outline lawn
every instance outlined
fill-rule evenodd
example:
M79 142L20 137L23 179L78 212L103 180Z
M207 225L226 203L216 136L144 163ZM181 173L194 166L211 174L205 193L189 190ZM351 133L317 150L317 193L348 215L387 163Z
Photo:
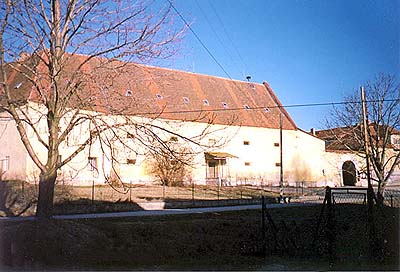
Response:
M12 258L8 259L9 264L18 269L109 270L211 270L310 270L342 269L369 270L373 269L388 270L399 269L399 209L387 208L381 211L383 220L378 225L385 226L381 232L384 243L382 254L379 258L369 258L365 240L366 219L363 215L366 206L346 205L338 208L336 214L337 228L336 256L330 267L324 227L317 236L315 232L319 217L321 206L300 207L290 207L282 209L268 209L269 213L279 230L277 234L280 245L276 251L272 249L274 239L269 227L266 233L266 256L263 252L260 210L216 213L135 218L123 218L80 220L52 220L44 222L2 222L0 232L4 250L6 241L12 241ZM290 239L295 241L296 247L290 245ZM285 231L284 224L290 231Z
M275 198L278 194L255 188L242 186L229 187L207 186L198 185L194 186L170 187L165 187L158 185L132 185L132 187L112 187L108 185L86 186L75 186L58 184L55 188L54 202L55 206L54 214L88 213L97 212L128 211L137 210L142 209L140 203L159 202L164 202L171 206L177 202L201 202L205 202L215 200L240 199L260 199L262 194L270 199ZM12 181L8 182L0 182L0 216L10 216L21 215L25 216L34 215L36 205L38 190L37 185L27 183L20 181Z

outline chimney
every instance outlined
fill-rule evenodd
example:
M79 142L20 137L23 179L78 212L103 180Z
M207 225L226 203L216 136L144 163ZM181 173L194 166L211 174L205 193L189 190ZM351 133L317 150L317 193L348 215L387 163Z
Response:
M311 128L310 131L310 133L314 136L316 136L316 133L315 128Z
M18 60L22 62L23 61L24 61L30 57L30 54L28 52L22 51L19 56L19 59Z

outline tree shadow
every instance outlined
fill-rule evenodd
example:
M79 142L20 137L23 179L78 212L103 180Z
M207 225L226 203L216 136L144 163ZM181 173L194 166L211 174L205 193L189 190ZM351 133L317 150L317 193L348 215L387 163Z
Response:
M191 208L214 207L231 206L250 205L254 205L261 204L261 197L253 197L251 198L247 198L239 199L241 198L223 199L190 199L168 198L164 199L165 204L164 209L184 208ZM265 197L266 204L276 203L276 199L273 197Z
M60 214L76 214L95 213L118 212L137 211L144 210L141 206L134 202L126 200L124 201L119 200L115 201L94 200L87 198L82 198L75 200L63 200L58 202L54 204L53 214L57 215Z

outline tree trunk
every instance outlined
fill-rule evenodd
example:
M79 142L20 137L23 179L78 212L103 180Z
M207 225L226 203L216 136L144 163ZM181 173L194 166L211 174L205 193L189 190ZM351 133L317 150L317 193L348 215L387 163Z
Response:
M384 202L384 192L380 190L377 191L377 196L376 200L378 205L381 206L383 206Z
M56 171L48 173L43 173L43 171L40 175L39 186L39 191L38 202L37 206L36 217L41 218L48 218L52 216L53 212L53 207L54 191L55 183L57 175L56 176Z

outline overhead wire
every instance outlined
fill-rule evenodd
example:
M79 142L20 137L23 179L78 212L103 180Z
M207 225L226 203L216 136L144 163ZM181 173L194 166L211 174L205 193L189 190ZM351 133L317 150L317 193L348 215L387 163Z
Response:
M208 1L208 2L222 27L222 29L226 36L230 42L235 51L238 56L243 68L246 70L244 71L248 71L248 68L246 64L243 59L243 58L233 40L226 28L225 25L222 20L211 1ZM242 72L243 77L245 76Z
M196 39L206 51L208 54L213 60L220 68L225 74L233 83L238 89L238 90L242 91L242 90L237 84L235 81L223 66L217 59L205 44L200 38L194 30L183 16L173 4L171 0L167 0L172 8L177 14L186 26L189 29Z
M193 113L210 112L233 111L246 110L244 111L257 110L267 110L275 108L296 108L307 107L330 106L344 105L353 104L361 104L363 101L341 101L339 102L334 102L312 103L297 104L281 105L268 105L252 107L244 108L246 107L226 108L205 109L183 110L172 111L152 112L140 112L135 114L140 115L144 115L165 114L176 114ZM400 99L389 99L384 102L400 102ZM381 100L369 100L365 103L374 103L381 102Z
M237 68L238 64L233 58L232 54L231 53L226 46L222 41L219 35L212 24L211 23L208 16L206 14L201 6L198 2L199 1L195 0L195 2L200 11L214 34L214 35L217 39L219 43L229 57L232 62L233 63L234 63L236 68ZM244 74L238 69L240 74L241 72L244 79ZM216 15L215 11L214 12ZM220 21L221 23L221 20Z

